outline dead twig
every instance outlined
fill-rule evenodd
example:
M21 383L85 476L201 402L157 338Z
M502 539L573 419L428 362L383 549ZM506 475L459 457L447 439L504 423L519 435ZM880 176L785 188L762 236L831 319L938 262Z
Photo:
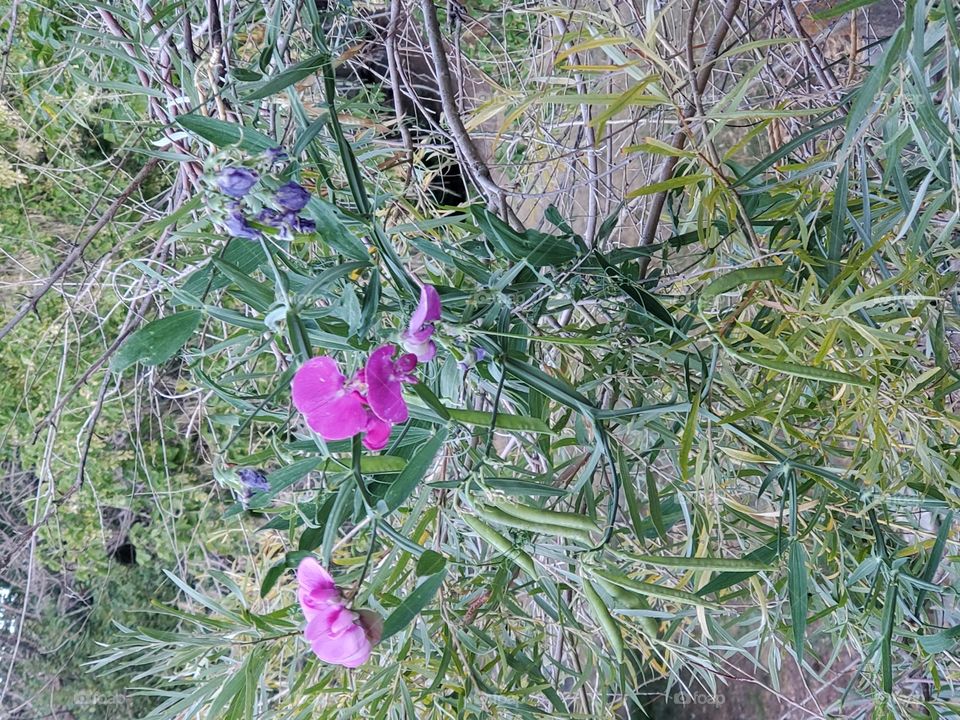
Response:
M35 310L39 302L45 295L70 269L82 256L86 249L99 233L113 218L126 201L144 182L159 162L159 158L151 158L104 212L84 238L70 253L67 257L47 279L43 286L26 301L0 331L0 341L12 331L26 315Z
M711 75L722 44L732 24L733 19L739 9L741 0L727 0L719 22L706 46L696 78L693 94L694 99L703 94ZM649 213L641 232L640 245L645 247L654 241L668 192L664 190L653 195L650 202ZM670 144L679 151L684 148L688 139L686 122L696 114L696 100L691 99L681 113L680 122L671 139ZM671 155L664 159L653 180L654 184L670 180L679 160L679 155ZM644 278L651 258L647 256L639 261L639 277Z

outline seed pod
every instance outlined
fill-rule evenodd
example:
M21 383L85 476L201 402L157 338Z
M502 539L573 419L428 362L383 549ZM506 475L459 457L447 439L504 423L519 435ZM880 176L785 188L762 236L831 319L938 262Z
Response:
M594 615L607 638L618 662L623 662L624 644L619 625L610 613L608 608L589 581L584 578L581 582L587 600L593 611Z
M593 544L587 533L580 529L556 525L542 521L538 522L514 516L495 507L478 505L477 510L485 519L512 528L526 530L542 534L554 535L578 541L589 546Z
M595 577L597 584L605 590L614 600L618 607L635 610L650 610L650 605L644 596L625 589L600 577ZM637 619L650 638L657 638L659 626L656 620L649 616L638 616Z
M489 504L515 517L536 522L582 530L588 533L601 531L594 521L587 517L576 513L546 510L537 507L496 499L489 501Z
M527 573L533 579L539 578L533 559L528 553L514 546L512 542L498 533L492 528L474 516L464 515L463 520L482 538L496 549L503 553L513 562Z

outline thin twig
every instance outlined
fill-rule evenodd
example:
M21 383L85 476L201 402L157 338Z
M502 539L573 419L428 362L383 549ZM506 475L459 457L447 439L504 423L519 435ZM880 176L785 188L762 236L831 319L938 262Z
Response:
M34 310L41 299L55 284L82 256L85 250L98 234L112 219L125 202L140 186L147 178L159 162L159 158L151 158L140 171L100 217L85 237L50 276L41 288L26 301L0 331L0 341L4 338L25 316Z
M490 203L496 210L519 224L519 220L506 202L503 191L491 177L490 171L469 134L457 109L448 59L444 47L436 11L433 0L421 0L421 6L424 17L425 30L429 41L437 82L437 87L443 109L456 149L467 165L475 181Z
M707 44L693 90L695 97L703 93L708 83L723 41L739 8L741 0L727 0L719 22ZM667 191L663 190L652 196L648 216L641 232L640 245L647 246L653 242L660 223L660 218L667 196ZM678 150L683 149L688 139L686 121L695 115L696 109L695 101L691 99L681 113L680 122L671 139L671 145ZM671 179L679 159L679 155L671 155L664 159L654 178L653 183L665 182ZM641 259L639 263L639 274L641 278L645 276L650 260L650 255Z

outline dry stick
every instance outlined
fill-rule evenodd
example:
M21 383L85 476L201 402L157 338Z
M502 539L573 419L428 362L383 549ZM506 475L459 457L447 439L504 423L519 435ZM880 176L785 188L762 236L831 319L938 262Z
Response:
M739 8L741 0L727 0L720 20L706 47L693 91L696 96L703 94L713 70L713 64L719 53L720 47L730 28L733 19ZM652 196L650 211L641 233L640 246L650 245L654 240L667 194L665 189ZM696 104L691 100L682 111L680 122L671 139L671 145L678 150L683 150L688 138L685 125L686 121L695 115ZM671 179L679 159L679 155L665 157L654 179L654 183L665 182ZM639 278L645 277L651 256L642 257L639 263Z
M392 91L394 109L399 129L407 157L407 174L406 183L409 184L413 176L413 165L414 147L411 133L405 122L405 115L400 95L401 80L397 60L396 40L399 29L401 6L401 0L391 0L389 22L385 39L385 47Z
M7 16L9 19L10 25L6 39L0 53L2 56L2 67L0 67L0 93L1 95L5 87L5 81L7 72L9 57L13 44L15 38L20 0L14 0Z
M519 220L506 201L502 190L491 177L488 167L480 155L458 112L452 84L450 69L443 43L435 6L432 0L421 0L421 6L424 17L425 30L429 41L442 106L455 146L466 162L475 180L496 210L519 224Z
M822 85L830 90L834 90L838 87L839 83L831 68L824 60L819 48L813 41L800 22L795 10L792 0L782 0L781 4L792 29L801 42L801 47Z
M589 178L588 213L587 222L584 234L588 247L593 248L595 243L595 238L599 212L599 169L597 155L597 141L595 129L592 123L591 108L588 103L581 103L580 108L582 126L587 147L587 159ZM582 73L576 72L574 76L577 92L582 96L587 94L585 84ZM569 24L561 18L554 18L555 25L562 36L566 34ZM579 55L575 53L571 58L575 67L580 64ZM568 42L566 47L571 47L574 43Z
M24 303L14 316L0 331L0 341L4 338L26 315L35 309L40 300L53 286L81 257L85 250L98 234L113 218L122 205L143 183L159 162L159 158L151 158L134 178L127 187L113 202L100 217L85 237L71 252L58 268L54 271L41 288L28 301Z

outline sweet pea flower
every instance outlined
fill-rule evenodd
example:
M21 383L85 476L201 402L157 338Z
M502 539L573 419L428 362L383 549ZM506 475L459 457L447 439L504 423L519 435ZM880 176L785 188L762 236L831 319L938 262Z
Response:
M278 188L275 194L275 200L278 205L285 210L294 213L299 213L308 204L310 197L310 193L306 189L296 182L291 181Z
M292 395L295 407L306 417L308 425L327 441L348 439L359 433L364 433L363 445L372 451L381 450L388 442L392 424L373 414L364 393L366 389L365 374L363 370L349 380L341 373L336 362L327 356L318 356L306 362L293 376Z
M223 222L224 226L229 234L233 237L251 240L258 240L261 235L260 231L250 225L245 216L238 210L233 210Z
M218 187L221 192L234 198L241 198L245 196L256 183L259 175L255 172L246 168L232 166L224 168L220 171L216 178L216 182Z
M435 330L434 322L441 318L441 301L439 295L434 287L429 285L422 285L418 305L410 320L407 330L402 334L401 339L405 350L415 355L417 360L421 362L428 362L436 355L436 346L431 338Z
M264 472L256 468L242 468L237 471L237 475L248 491L248 496L256 492L265 492L270 490L269 482Z
M355 382L348 383L346 378L340 371L336 361L327 356L318 356L304 363L294 375L292 387L293 402L297 409L306 416L309 426L327 440L340 440L352 437L366 428L368 420L362 397Z
M301 562L297 569L298 589L298 599L307 622L304 636L319 659L325 662L352 668L358 667L369 659L373 647L380 639L382 632L382 623L377 615L369 611L354 612L346 607L331 575L315 559L308 557Z
M272 167L282 165L289 161L289 155L283 148L278 146L278 147L269 148L264 152L264 156L268 165Z
M367 400L374 415L381 420L393 424L405 422L410 414L402 394L402 383L416 383L416 378L412 375L417 363L417 357L411 353L401 354L396 360L392 359L397 349L394 345L387 344L377 348L370 354L365 369L365 374L367 389Z

